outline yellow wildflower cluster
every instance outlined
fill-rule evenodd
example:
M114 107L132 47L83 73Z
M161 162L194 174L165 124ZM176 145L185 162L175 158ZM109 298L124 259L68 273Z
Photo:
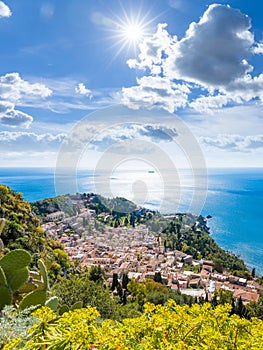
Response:
M229 315L231 309L230 305L220 305L213 309L210 304L187 306L180 306L170 299L165 306L148 304L145 305L145 310L142 316L135 318L125 319L122 323L111 320L100 322L98 311L92 307L68 312L59 317L49 309L44 307L36 311L34 315L38 317L39 322L29 329L28 338L24 340L18 339L5 346L4 350L21 349L34 350L38 349L107 350L128 350L132 349L145 350L176 350L180 349L197 350L201 349L206 350L216 349L225 350L237 349L244 350L256 350L263 349L263 321L256 318L249 321L236 315Z

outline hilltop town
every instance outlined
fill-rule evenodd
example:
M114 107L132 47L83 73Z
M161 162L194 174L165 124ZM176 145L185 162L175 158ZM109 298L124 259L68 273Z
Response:
M133 278L141 282L148 278L154 278L158 275L162 282L173 290L178 290L182 293L198 298L212 299L215 291L222 290L230 291L236 299L241 298L243 303L256 302L263 293L263 289L257 282L257 278L246 272L239 275L226 268L219 268L213 260L201 256L200 252L189 253L189 249L185 248L185 243L178 245L178 231L182 235L209 235L209 229L206 224L209 219L199 216L185 213L164 216L144 208L138 208L132 203L123 199L117 203L124 213L124 206L130 210L126 215L117 211L116 206L112 208L112 203L94 194L77 194L60 198L58 201L42 202L33 204L33 209L41 215L42 227L47 236L56 239L62 244L71 261L84 267L99 265L105 270L108 283L112 283L113 274L117 275L120 281L124 273L128 275L129 279ZM177 240L168 240L165 233L172 223L173 227L177 226ZM156 224L156 217L166 223L166 229L164 226L153 229ZM231 258L231 254L226 255Z

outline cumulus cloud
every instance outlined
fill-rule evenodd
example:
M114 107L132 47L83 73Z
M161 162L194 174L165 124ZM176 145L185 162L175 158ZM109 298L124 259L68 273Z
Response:
M222 5L215 4L209 6L198 23L195 22L191 23L186 33L185 37L176 44L174 50L174 55L169 57L168 64L169 74L172 74L176 78L198 83L212 88L226 85L238 78L242 77L252 69L247 60L251 54L250 50L254 42L253 34L249 31L251 24L249 17L243 14L238 10Z
M0 116L8 112L9 112L14 109L14 104L8 101L1 101L0 99Z
M20 77L18 73L9 73L5 75L0 77L0 119L1 123L8 126L28 128L33 121L33 117L15 108L17 103L20 103L21 99L45 98L51 95L52 91L43 84L35 83L30 83L24 80Z
M263 54L263 43L257 43L253 50L253 53L256 54Z
M188 99L188 95L190 92L189 88L185 85L173 83L168 79L160 77L152 76L145 76L140 79L137 79L138 85L130 88L122 88L122 103L127 106L131 108L137 109L141 107L144 107L149 109L158 107L163 108L172 113L176 109L180 107L185 107Z
M13 109L9 111L2 116L0 114L0 120L2 124L7 126L16 127L28 128L32 122L33 121L33 117L23 112Z
M79 83L75 88L75 92L81 95L88 96L92 97L91 96L91 90L87 89L83 83Z
M256 149L263 149L263 135L250 135L246 136L227 134L222 134L215 137L202 137L198 140L205 146L215 148L223 149L231 151L240 152L247 152L252 151Z
M166 62L167 57L172 54L173 48L177 42L177 36L171 36L166 29L167 25L166 23L161 23L163 24L158 24L156 33L150 37L146 37L140 45L139 44L140 52L137 60L135 59L131 59L126 62L130 68L144 69L143 70L149 69L152 74L157 75L163 73L163 67Z
M4 2L0 1L0 18L3 17L10 17L12 14L11 10L9 8Z
M0 101L0 120L1 124L12 127L19 127L28 128L34 119L29 115L23 112L19 111L14 108L15 106L14 104L8 101Z
M30 83L24 80L20 77L19 73L9 73L0 77L0 97L5 100L8 100L13 102L17 101L25 96L30 96L30 98L35 96L43 98L50 96L52 92L49 88L42 84L38 83Z
M35 152L50 151L56 151L60 145L62 141L66 135L64 134L58 134L54 135L49 133L42 134L38 134L29 132L16 132L2 131L0 134L0 145L1 151L10 151L11 148L15 152L19 152L23 149L23 152L30 151L34 150Z
M189 103L189 106L197 111L201 113L205 112L206 113L212 113L212 110L221 108L226 105L231 101L232 101L232 98L225 95L218 95L214 96L202 96L194 100L193 102Z
M251 20L247 15L227 5L213 4L208 7L198 22L192 22L183 37L179 39L174 35L169 34L166 24L159 24L156 33L152 36L147 38L141 43L138 58L126 61L129 67L143 70L146 75L137 80L138 85L122 89L123 102L130 107L137 108L141 106L149 108L163 108L173 112L179 108L184 107L188 104L199 112L209 112L232 103L237 104L246 102L255 99L263 100L263 94L262 75L257 76L253 75L253 66L248 62L253 54L259 54L263 52L263 44L255 42L253 33L251 31ZM162 85L163 89L155 88L155 82ZM201 91L202 95L198 96Z

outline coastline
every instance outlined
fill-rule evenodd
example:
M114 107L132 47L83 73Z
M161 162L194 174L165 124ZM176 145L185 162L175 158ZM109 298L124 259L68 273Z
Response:
M262 276L263 272L262 262L263 260L263 243L260 234L262 212L263 202L261 194L263 186L263 172L258 168L253 169L228 169L229 175L226 170L218 169L209 169L208 198L202 213L205 216L209 214L213 217L209 222L211 235L222 248L233 252L241 256L249 268L255 267L258 274ZM1 171L0 182L10 187L18 192L23 192L24 198L30 202L47 197L52 197L56 195L54 187L54 178L53 170L49 168L16 168L10 169L6 168ZM82 178L85 187L90 179ZM93 189L87 187L87 191Z

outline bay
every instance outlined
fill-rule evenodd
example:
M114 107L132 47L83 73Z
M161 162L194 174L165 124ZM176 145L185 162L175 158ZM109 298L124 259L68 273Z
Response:
M206 198L201 208L201 214L213 216L208 223L213 237L221 247L238 255L244 260L249 268L255 267L258 274L263 276L263 232L262 228L263 210L263 170L252 168L239 169L208 169L208 176L207 191L204 187ZM181 179L177 184L180 188L181 201L176 201L172 187L174 183L174 178L170 177L169 183L163 184L158 173L153 170L148 171L143 170L130 170L115 172L109 179L107 188L112 194L125 197L147 207L169 213L177 211L189 211L191 201L196 189L188 170L184 170L179 174ZM18 192L22 192L25 199L30 202L50 197L57 195L57 178L55 184L54 169L40 168L2 168L0 172L0 182ZM80 192L94 192L104 194L105 186L105 176L98 174L94 175L92 171L79 170L76 179L76 189ZM67 179L63 178L64 184L59 192L69 193L72 187L68 186ZM168 192L171 196L163 194L165 186L168 186Z

